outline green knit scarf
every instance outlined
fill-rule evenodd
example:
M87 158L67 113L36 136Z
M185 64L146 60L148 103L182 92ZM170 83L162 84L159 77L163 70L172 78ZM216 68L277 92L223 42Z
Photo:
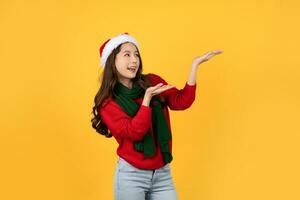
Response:
M167 121L163 112L162 104L156 96L153 96L150 104L152 108L152 123L153 127L154 135L157 136L158 141L163 157L165 163L169 163L173 160L169 147L169 140L171 140L171 134L168 126ZM114 88L115 96L115 100L117 103L129 116L134 117L138 111L141 106L133 100L144 96L144 89L137 85L133 85L132 89L128 88L119 82L117 82ZM135 150L143 152L145 157L151 157L155 155L155 143L151 133L150 129L148 129L147 133L141 141L135 141L134 144Z

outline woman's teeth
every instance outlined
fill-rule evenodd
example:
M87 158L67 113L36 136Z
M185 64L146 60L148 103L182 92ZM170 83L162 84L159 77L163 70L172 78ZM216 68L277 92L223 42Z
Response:
M129 71L134 72L135 72L136 69L134 68L128 68Z

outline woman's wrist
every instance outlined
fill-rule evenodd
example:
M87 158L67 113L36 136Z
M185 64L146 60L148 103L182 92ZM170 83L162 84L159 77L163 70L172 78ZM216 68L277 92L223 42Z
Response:
M151 99L151 97L149 95L145 94L143 100L142 105L147 106L149 106Z
M189 84L187 85L194 85L196 81L196 77L198 68L199 67L193 64L191 67L191 69L187 83Z

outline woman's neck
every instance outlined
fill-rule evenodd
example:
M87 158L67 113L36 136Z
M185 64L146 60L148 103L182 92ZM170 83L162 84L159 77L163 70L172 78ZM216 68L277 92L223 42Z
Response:
M129 89L133 89L132 88L133 81L130 79L119 79L118 81L124 85L125 86L129 88Z

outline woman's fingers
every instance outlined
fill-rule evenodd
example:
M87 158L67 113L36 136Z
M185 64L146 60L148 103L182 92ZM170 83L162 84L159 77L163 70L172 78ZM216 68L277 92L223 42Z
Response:
M213 57L214 56L222 53L224 51L220 50L216 50L211 52L210 51L210 56L208 57Z
M223 52L224 51L218 50L214 51L212 51L210 55L211 55L211 57L219 54Z
M163 92L172 88L177 87L173 85L164 85L160 87L153 91L153 93L156 94L154 95L159 94Z
M164 83L160 83L156 85L149 88L153 91L156 90L159 88L167 86L162 84Z
M154 91L163 85L163 83L160 83L154 86L150 86L152 87L147 88L146 93L152 94L153 92Z
M161 87L163 84L164 83L159 83L156 85L151 87L154 89Z
M215 54L219 54L223 52L222 50L216 50L212 52Z
M222 50L214 50L216 51L212 51L205 54L203 61L207 61L208 60L214 56L219 54L223 52Z
M197 66L202 63L207 61L216 55L223 53L223 50L215 50L213 51L207 52L201 56L199 56L195 57L193 61L192 60L192 64L193 66Z
M156 85L148 88L146 92L147 93L148 93L152 96L159 94L167 90L176 87L173 85L163 85L163 83L160 83Z

